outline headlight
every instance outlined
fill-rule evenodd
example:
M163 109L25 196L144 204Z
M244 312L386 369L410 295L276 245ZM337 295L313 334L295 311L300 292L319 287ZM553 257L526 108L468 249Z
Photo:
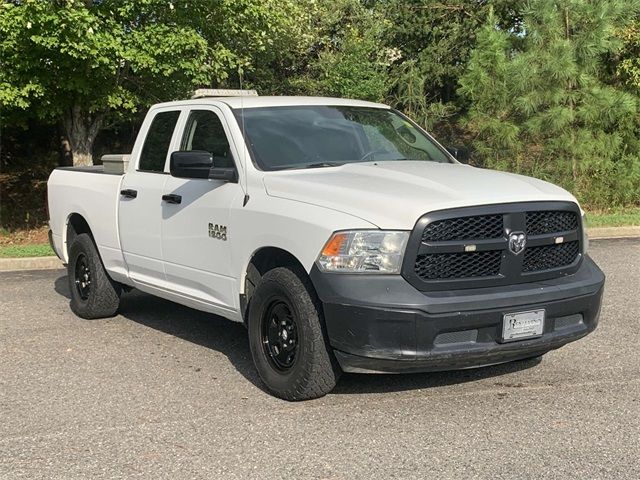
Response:
M409 236L409 232L401 231L355 230L353 231L343 231L334 233L324 247L317 261L319 268L323 271L349 273L372 273L395 274L400 272L405 249Z
M586 214L583 210L582 215L582 236L583 252L585 255L588 251L589 247L589 241L587 233L587 223Z

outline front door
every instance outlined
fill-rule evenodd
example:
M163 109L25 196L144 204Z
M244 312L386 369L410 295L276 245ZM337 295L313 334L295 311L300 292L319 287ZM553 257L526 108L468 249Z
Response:
M136 168L125 175L121 188L119 203L118 225L122 251L131 278L135 283L157 286L165 282L164 266L162 260L161 228L162 210L163 206L161 199L168 176L165 172L165 166L177 122L180 114L180 110L161 110L153 116L150 125L143 125L140 135L147 131L143 145L135 145L131 160L136 163Z
M229 216L232 204L242 202L243 194L239 184L210 179L185 179L168 176L164 189L165 198L171 199L162 203L162 246L166 278L170 288L188 297L194 298L223 309L236 309L238 302L234 280L231 271L230 244L234 235ZM228 129L222 116L215 107L201 106L190 109L181 137L180 150L185 151L195 150L206 151L212 154L215 167L235 167L234 157L228 135Z

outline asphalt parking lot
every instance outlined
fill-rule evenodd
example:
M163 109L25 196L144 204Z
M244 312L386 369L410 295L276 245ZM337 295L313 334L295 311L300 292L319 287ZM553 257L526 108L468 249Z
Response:
M124 296L120 315L112 319L88 321L75 317L68 308L66 273L62 270L0 274L0 478L101 478L193 479L198 478L311 478L334 479L408 478L551 478L640 479L640 239L593 241L590 252L608 276L600 327L591 336L546 355L543 360L455 372L391 376L345 375L333 393L318 400L291 404L274 398L263 391L252 364L243 326L136 292Z

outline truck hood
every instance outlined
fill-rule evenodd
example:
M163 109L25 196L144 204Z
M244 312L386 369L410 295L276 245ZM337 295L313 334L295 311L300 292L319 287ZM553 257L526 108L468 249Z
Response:
M456 207L531 201L569 201L577 203L574 197L563 189L547 182L515 174L477 168L460 164L448 164L424 161L380 161L376 162L346 164L342 166L270 172L264 174L264 183L268 195L311 204L335 210L359 217L383 229L411 229L419 217L428 212Z

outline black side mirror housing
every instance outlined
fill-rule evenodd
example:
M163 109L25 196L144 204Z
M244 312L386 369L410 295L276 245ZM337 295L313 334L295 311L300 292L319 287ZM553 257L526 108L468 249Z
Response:
M170 172L172 176L182 178L201 178L205 179L209 177L209 172L213 165L213 157L210 152L193 150L195 151L177 151L172 153L170 159Z
M235 168L225 168L215 167L214 157L210 152L197 150L190 151L177 151L172 153L170 159L170 172L172 176L180 178L211 179L221 180L231 182L238 182L238 176Z
M464 164L468 164L470 159L470 154L469 150L465 147L453 146L447 146L446 149L457 161Z

